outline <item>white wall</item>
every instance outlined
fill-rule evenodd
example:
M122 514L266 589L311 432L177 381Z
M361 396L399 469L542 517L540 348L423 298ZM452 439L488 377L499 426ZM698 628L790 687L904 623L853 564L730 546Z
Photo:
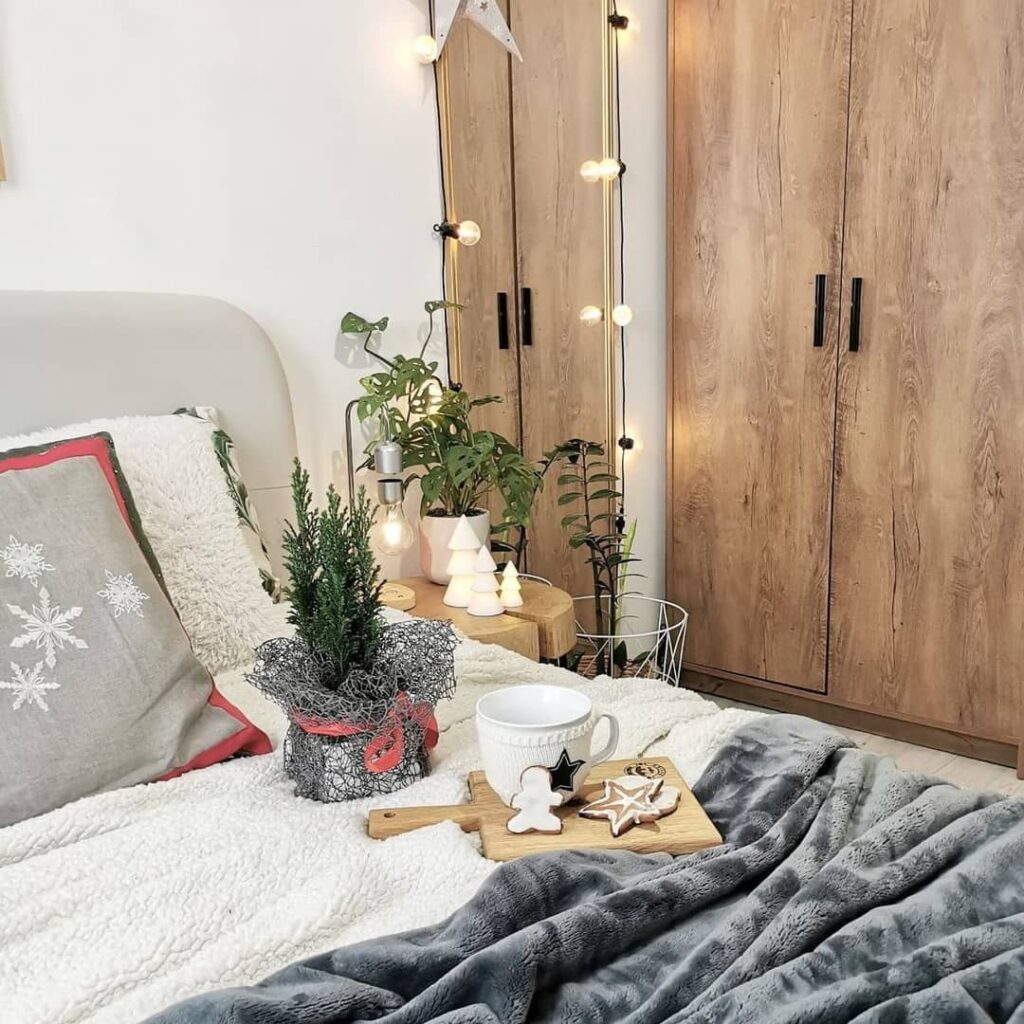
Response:
M301 451L319 482L343 479L343 411L363 367L347 368L336 359L337 325L348 307L372 317L392 315L391 344L417 334L424 300L440 293L438 243L431 230L440 208L431 74L411 58L410 41L426 29L426 0L0 0L0 126L10 181L0 186L0 288L193 292L221 297L250 312L279 347L291 385ZM663 546L663 438L664 0L630 0L621 7L635 22L623 46L630 298L638 317L629 337L631 429L643 442L629 474L631 508L642 511L638 548L659 591Z
M440 204L430 71L412 60L408 43L426 28L425 2L411 0L0 0L0 122L10 180L0 188L0 283L7 288L115 289L205 293L229 300L252 314L269 332L282 354L292 387L301 449L322 474L340 443L344 403L355 391L357 375L334 359L337 324L349 306L371 316L392 313L395 334L417 331L424 301L440 291L438 244L431 231Z

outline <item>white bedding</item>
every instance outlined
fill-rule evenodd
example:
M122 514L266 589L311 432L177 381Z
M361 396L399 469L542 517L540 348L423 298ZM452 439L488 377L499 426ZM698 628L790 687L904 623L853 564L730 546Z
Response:
M476 839L448 823L378 843L365 836L365 816L370 806L454 803L465 798L465 775L479 764L472 716L477 698L491 687L541 679L579 687L620 719L619 756L668 753L691 783L727 736L756 713L722 709L693 693L648 680L586 682L557 668L539 666L502 649L466 641L457 654L458 695L438 710L442 733L432 776L391 797L327 806L295 798L276 754L211 767L175 780L99 795L0 831L0 1019L6 1024L137 1021L183 998L213 988L252 983L296 960L340 945L440 920L467 899L496 865L481 858ZM235 674L217 681L259 724L280 736L284 719Z

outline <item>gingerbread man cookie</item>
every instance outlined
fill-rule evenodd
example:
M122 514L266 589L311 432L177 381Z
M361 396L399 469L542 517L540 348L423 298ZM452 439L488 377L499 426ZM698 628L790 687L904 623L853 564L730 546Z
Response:
M509 832L518 834L532 831L551 834L561 833L562 827L562 820L552 812L552 808L562 805L562 793L553 790L551 774L548 768L539 765L529 767L524 770L521 777L521 790L512 797L511 806L519 812L507 821L506 827Z

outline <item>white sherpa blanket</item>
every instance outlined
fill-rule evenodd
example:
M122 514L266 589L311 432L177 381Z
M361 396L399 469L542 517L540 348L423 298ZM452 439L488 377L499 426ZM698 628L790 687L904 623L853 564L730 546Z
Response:
M579 687L620 720L619 757L668 753L691 783L728 735L754 713L721 709L696 694L648 680L588 682L554 667L539 666L503 649L466 641L457 654L458 695L438 710L442 733L430 777L391 797L327 806L294 797L277 753L197 771L175 780L98 795L0 831L0 1018L6 1024L55 1024L74 1021L135 1022L187 996L215 988L252 983L296 960L347 943L438 921L466 901L496 865L481 858L477 838L448 823L378 843L365 836L365 819L370 806L454 803L466 798L465 776L479 764L473 718L476 699L495 686L540 680ZM237 678L220 682L228 695L280 736L281 719L268 723L266 704Z

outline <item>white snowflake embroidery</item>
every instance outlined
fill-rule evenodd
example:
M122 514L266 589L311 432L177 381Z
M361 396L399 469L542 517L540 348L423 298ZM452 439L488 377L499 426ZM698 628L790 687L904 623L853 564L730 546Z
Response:
M73 634L71 622L80 616L83 610L80 606L63 611L57 606L51 606L49 593L46 587L40 587L39 592L39 603L28 612L16 605L7 604L8 612L23 619L24 633L11 641L10 647L20 648L34 642L37 650L46 649L45 664L52 669L56 664L56 650L63 651L66 644L77 649L88 649L88 644Z
M10 666L14 677L11 681L0 680L0 689L11 690L14 695L13 710L17 711L23 704L33 704L47 713L50 709L44 697L45 692L59 689L59 683L45 681L42 674L43 662L39 662L28 672L12 662Z
M148 600L149 596L134 581L133 573L128 573L116 575L105 569L107 584L106 588L97 592L97 596L103 597L113 611L115 619L124 614L134 614L143 619L142 602Z
M34 586L37 586L41 573L54 571L54 566L46 562L43 552L43 544L32 545L22 542L10 534L8 544L0 550L0 560L4 564L6 577L16 577L27 580Z

